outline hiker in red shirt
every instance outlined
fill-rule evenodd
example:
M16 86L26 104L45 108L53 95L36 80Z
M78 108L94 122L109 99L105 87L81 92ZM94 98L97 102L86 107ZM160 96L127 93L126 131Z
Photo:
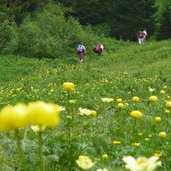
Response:
M101 55L104 51L104 46L101 44L96 44L96 47L92 50L99 55Z

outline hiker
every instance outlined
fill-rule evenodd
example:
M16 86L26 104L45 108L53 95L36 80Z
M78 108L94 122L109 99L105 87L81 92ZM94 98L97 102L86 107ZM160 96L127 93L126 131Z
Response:
M101 44L96 44L96 46L97 47L93 48L93 51L99 55L101 55L104 51L104 46Z
M79 43L81 44L78 44L76 50L75 49L75 54L79 55L79 63L82 63L85 55L87 54L85 46L84 47L83 43Z
M143 41L145 41L147 37L148 36L147 31L146 29L143 30L144 36L143 40L144 39Z
M145 43L144 42L144 35L143 31L139 31L137 34L138 43L141 44Z

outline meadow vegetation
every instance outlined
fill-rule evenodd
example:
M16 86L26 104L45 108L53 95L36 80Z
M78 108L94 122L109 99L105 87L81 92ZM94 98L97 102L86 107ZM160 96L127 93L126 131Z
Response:
M29 102L42 101L50 103L52 102L66 108L60 112L60 124L52 128L47 128L41 132L42 140L43 166L39 167L40 158L38 146L41 140L37 138L39 133L34 132L29 125L23 129L19 129L19 139L22 143L22 147L26 161L26 168L31 171L40 170L50 171L54 170L67 171L76 171L81 169L76 162L80 156L88 156L92 161L94 165L90 170L94 171L101 168L102 169L106 168L110 171L124 171L124 163L122 157L130 155L134 157L144 156L149 157L154 156L158 156L162 164L158 169L160 171L169 171L171 167L170 163L171 159L170 152L171 136L170 132L171 120L170 114L171 110L171 54L171 41L152 42L148 41L142 46L135 43L118 41L107 38L102 38L106 52L100 57L93 53L91 44L85 43L88 47L88 53L83 63L78 65L78 57L74 55L72 46L67 56L60 56L54 59L46 58L41 59L14 55L1 55L0 58L0 106L3 108L8 105L15 105L18 103L28 104ZM0 131L0 168L3 170L23 170L21 163L21 155L18 155L18 151L15 131ZM74 89L69 90L62 86L66 82L71 82L75 85ZM131 114L132 111L136 112Z

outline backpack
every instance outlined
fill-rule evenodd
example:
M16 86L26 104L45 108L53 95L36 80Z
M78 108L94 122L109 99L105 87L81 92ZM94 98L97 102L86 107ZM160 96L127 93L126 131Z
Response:
M77 52L83 52L83 48L82 45L78 44L80 45L77 45L77 49L76 47Z
M97 44L96 47L96 51L99 51L100 49L100 44Z

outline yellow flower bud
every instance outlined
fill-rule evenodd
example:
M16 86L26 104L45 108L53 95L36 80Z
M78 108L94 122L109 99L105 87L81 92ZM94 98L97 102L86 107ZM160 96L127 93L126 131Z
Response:
M133 110L130 114L131 117L139 119L143 117L143 115L140 111L136 111L136 109L134 112Z
M161 122L161 117L155 117L155 121L157 122Z
M103 160L104 159L107 159L109 157L107 156L109 155L106 154L102 155Z
M132 101L136 103L140 101L140 98L136 96L135 95L132 99Z
M113 140L113 144L117 145L121 144L121 141L119 141L115 140L114 142Z
M67 82L63 83L63 85L64 89L69 90L74 90L75 86L72 82Z
M171 108L171 101L167 101L166 103L166 107Z
M156 96L150 96L149 99L150 102L156 102L158 99L158 97Z
M165 138L167 137L167 133L165 132L160 132L159 135L160 137Z
M163 89L162 91L161 89L160 94L162 94L162 95L166 93Z

